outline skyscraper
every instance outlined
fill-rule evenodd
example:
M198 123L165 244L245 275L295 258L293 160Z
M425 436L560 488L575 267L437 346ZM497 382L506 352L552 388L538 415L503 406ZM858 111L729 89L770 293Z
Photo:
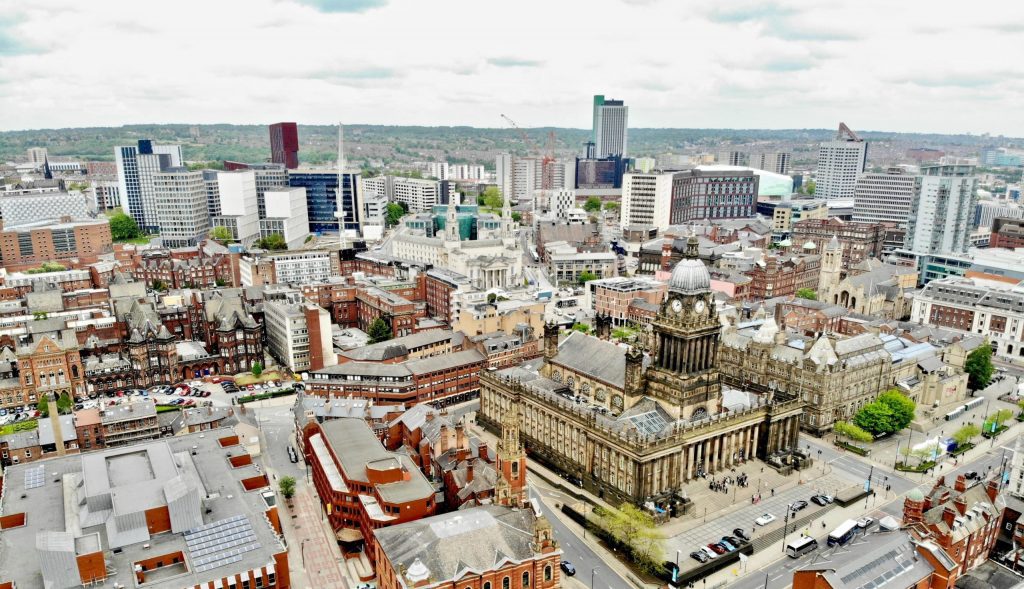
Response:
M621 226L638 225L651 225L663 230L670 226L669 217L673 186L673 172L656 171L649 173L634 172L626 174L623 179L622 189Z
M338 170L324 169L322 170L294 170L289 172L288 177L289 187L305 187L310 233L338 232L339 222L335 215L339 210L344 212L344 228L348 231L359 231L361 215L359 210L361 206L359 190L359 172L345 172L342 176L344 180L340 199L338 195Z
M761 170L773 172L779 174L788 175L791 169L791 152L756 152L749 154L748 164L751 168ZM730 164L733 165L745 165L743 164Z
M914 174L901 167L891 167L885 173L866 172L859 175L855 187L855 195L853 217L853 221L874 223L881 222L895 223L901 227L906 227L913 201L916 178Z
M972 219L978 199L978 179L973 165L927 165L921 167L921 175L917 178L909 220L905 248L917 254L944 254L965 252L968 246Z
M593 103L593 141L595 145L595 154L597 158L603 158L614 155L627 156L627 146L628 108L622 100L605 99L604 95L595 95Z
M210 229L210 223L206 189L201 171L191 171L183 167L169 167L152 175L156 218L163 246L171 248L195 246L206 237Z
M269 130L272 155L271 159L272 163L284 164L287 169L296 169L298 166L298 154L299 146L297 128L297 124L293 122L283 122L270 125Z
M154 170L158 171L163 167L177 167L182 165L182 151L180 145L153 145L151 140L139 140L137 146L119 146L115 148L115 158L121 201L127 208L127 212L145 232L156 232L159 226L154 208L152 186L149 176ZM162 156L166 157L143 157L141 176L139 156Z
M867 143L859 137L843 123L840 124L834 140L822 142L819 148L815 195L828 199L845 198L854 198L857 176L865 170L867 158Z

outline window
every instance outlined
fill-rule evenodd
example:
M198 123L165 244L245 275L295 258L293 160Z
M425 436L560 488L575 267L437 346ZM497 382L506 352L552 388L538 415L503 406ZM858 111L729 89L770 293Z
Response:
M510 577L505 576L502 582L502 589L511 589Z
M552 568L550 565L546 565L544 571L544 580L547 581L551 581L552 579Z
M481 589L491 589L491 583L488 581L483 584L483 588Z
M522 588L526 589L527 588L529 587L530 577L529 572L523 572L522 577Z

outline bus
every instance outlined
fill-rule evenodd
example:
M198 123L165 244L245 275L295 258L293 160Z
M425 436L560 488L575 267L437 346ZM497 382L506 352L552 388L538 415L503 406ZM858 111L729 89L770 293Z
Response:
M964 411L969 411L980 406L981 404L985 402L985 397L977 397L967 402L964 406Z
M852 539L856 532L857 528L857 524L855 520L847 520L829 534L827 542L828 546L844 545Z
M961 406L953 410L946 414L944 419L947 421L951 421L964 414L966 410L965 406Z
M789 542L786 546L786 552L789 557L793 558L797 558L809 552L816 550L818 546L816 539L808 536L802 536L799 538Z

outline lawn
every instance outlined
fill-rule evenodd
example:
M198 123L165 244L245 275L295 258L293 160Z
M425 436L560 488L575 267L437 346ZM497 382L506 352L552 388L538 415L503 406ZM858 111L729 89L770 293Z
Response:
M261 383L271 381L281 381L281 374L275 370L270 370L262 373L258 378L250 373L244 373L240 374L235 377L235 384L240 387L252 384Z
M116 241L116 243L124 243L138 245L148 245L152 239L157 236L144 236L140 237L126 240Z
M38 424L37 420L29 420L11 424L0 427L0 436L8 435L13 433L37 430Z

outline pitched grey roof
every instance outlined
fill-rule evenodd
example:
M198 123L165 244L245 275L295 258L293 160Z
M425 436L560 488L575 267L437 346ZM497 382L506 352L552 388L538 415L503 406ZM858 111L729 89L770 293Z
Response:
M416 374L427 373L477 362L484 362L486 359L477 349L471 349L455 353L435 356L406 361L405 365L411 373Z
M558 345L558 353L550 363L567 368L605 382L619 389L624 388L625 372L625 355L626 349L615 344L574 330Z

